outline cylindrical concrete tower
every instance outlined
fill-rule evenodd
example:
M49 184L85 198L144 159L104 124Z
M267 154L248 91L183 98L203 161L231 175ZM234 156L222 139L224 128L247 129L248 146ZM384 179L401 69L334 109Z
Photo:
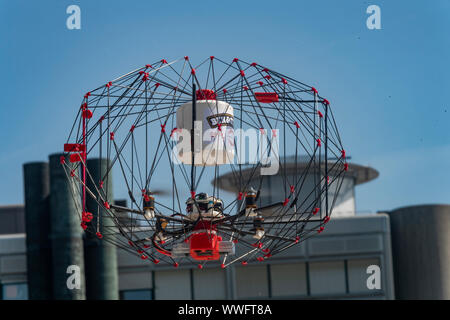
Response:
M104 208L100 208L98 204L95 200L88 196L86 200L86 205L87 211L92 213L96 218L100 209L100 214L99 229L103 236L100 240L95 234L97 230L97 219L95 218L87 225L90 231L85 233L84 247L86 272L86 297L90 300L115 300L119 299L118 286L118 272L116 247L108 241L108 228L114 226L113 222ZM92 179L87 178L87 187L92 190L95 190L92 180L97 184L98 189L101 178L108 170L107 159L87 159L87 164L88 170ZM103 189L109 202L112 203L113 195L111 174L109 174L103 185Z
M52 279L53 275L52 270L51 258L50 221L49 194L50 194L49 179L49 165L45 162L32 162L23 165L24 179L25 209L26 236L27 256L27 273L29 298L32 300L47 300L52 299Z
M61 154L54 154L49 156L50 168L50 206L51 228L53 275L53 298L59 300L74 300L85 299L84 261L83 254L82 228L80 226L80 215L81 201L78 190L78 186L74 181L70 183L60 162ZM68 282L74 284L76 275L80 275L80 288L69 288ZM69 163L69 157L66 157L66 163ZM71 188L76 191L73 195Z
M397 299L450 299L450 205L422 205L400 208L390 212L391 231L395 286L395 295Z

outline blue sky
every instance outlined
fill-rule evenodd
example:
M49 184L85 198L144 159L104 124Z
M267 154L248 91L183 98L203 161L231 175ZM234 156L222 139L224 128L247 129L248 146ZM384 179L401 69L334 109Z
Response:
M162 58L169 60L188 55L197 62L211 55L230 60L235 57L258 62L315 87L332 103L343 141L353 162L372 166L381 172L379 178L356 189L358 211L376 211L414 204L450 202L450 175L447 168L450 157L450 105L446 97L449 90L448 72L450 68L450 2L445 0L421 1L192 1L49 1L12 1L0 0L0 57L2 100L0 111L0 173L0 204L23 203L22 163L30 161L46 160L49 153L61 151L82 96L85 92L135 68ZM67 30L66 25L66 7L75 3L81 7L81 30ZM371 3L381 7L381 30L368 30L366 26L366 9Z

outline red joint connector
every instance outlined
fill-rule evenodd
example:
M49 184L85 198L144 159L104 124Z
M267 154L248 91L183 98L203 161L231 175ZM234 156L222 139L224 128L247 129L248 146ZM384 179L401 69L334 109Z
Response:
M284 78L282 78L282 80L283 84L287 84L288 83L286 79Z
M191 194L191 198L194 199L195 198L196 192L195 191L191 191L190 194Z
M344 170L347 171L348 171L348 163L345 163L344 166Z
M258 63L255 62L251 63L252 68L253 67L256 67L258 65L256 64Z
M243 78L245 76L245 72L242 70L240 70L240 74Z
M104 116L101 116L98 122L102 122L105 118Z
M318 145L316 146L321 147L321 140L319 137L317 140L316 138L317 144Z
M242 192L239 192L238 196L238 200L242 200L243 194Z
M264 259L263 257L257 257L257 260L261 262L265 260Z
M263 77L266 79L269 80L271 79L271 76L269 75L267 75Z
M142 246L146 249L150 248L150 245L143 244L145 245Z
M71 170L70 175L72 177L76 176L75 175L75 170Z
M222 129L222 124L219 123L217 127L219 131L223 131L222 130L221 127Z
M153 67L149 64L146 64L145 68L151 68Z
M146 260L148 257L146 255L142 254L141 257L142 260Z
M134 244L130 239L128 242L130 246L134 246Z
M260 132L262 136L263 134L264 136L265 132L264 128L260 128Z
M91 222L93 219L93 214L89 212L83 212L82 215L82 221L87 222Z
M60 156L60 163L63 164L65 163L65 157L64 156Z
M110 88L112 84L112 82L108 82L106 85L107 88Z
M272 256L270 253L268 253L264 255L264 257L269 258Z
M261 243L259 243L258 246L259 249L261 249L263 244Z
M341 150L342 159L343 157L345 160L346 156L346 151L345 150Z
M328 216L325 217L323 222L326 223L330 221L330 217Z
M176 269L179 265L176 261L173 265Z
M144 74L144 71L140 71L138 72L140 75Z
M240 60L238 58L234 58L233 61L234 62L238 62Z
M260 84L258 85L263 86L264 83L262 81L258 81L257 84Z
M318 92L316 88L312 87L311 86L311 91L312 91L316 94L318 94Z
M189 57L188 56L184 56L184 58L187 62L189 59Z
M165 133L165 128L166 124L161 124L161 132L164 133Z
M270 249L266 248L267 249L262 249L263 252L268 253L270 252Z
M92 118L93 114L91 110L87 109L85 109L84 111L83 109L82 116L84 119L88 119Z
M243 90L247 91L248 89L248 87L247 86L243 86Z
M317 214L319 212L320 208L316 207L315 207L312 213L313 213L313 215Z
M214 60L215 57L214 56L210 56L210 59L211 61Z
M318 233L320 233L325 229L323 228L325 227L321 226L318 231Z
M238 239L233 239L233 243L236 243L234 244L238 243Z
M96 236L100 239L104 238L103 237L103 236L100 232L96 232Z
M86 230L87 228L87 226L85 222L83 222L79 225L81 226L83 230Z
M145 252L142 250L138 250L136 251L140 254L143 254Z
M176 133L177 128L173 128L171 131L170 136L171 138L173 135L175 131Z
M160 243L161 244L165 244L165 240L161 240Z
M272 137L276 137L277 135L277 129L272 129Z
M296 186L292 185L290 187L290 192L293 193L295 192L295 187Z
M296 121L295 120L294 125L295 125L298 130L300 127L299 123Z
M300 239L300 238L298 235L295 240L295 243L298 243Z
M223 269L225 268L225 264L222 263L221 266L222 270Z
M286 198L283 203L283 206L285 206L289 203L289 199L287 198Z
M330 104L328 100L327 99L323 99L323 103L326 105L329 105Z
M147 81L149 78L149 73L145 73L143 77L142 76L142 81Z
M191 70L191 74L194 75L195 75L196 71L193 67Z
M245 266L248 264L247 261L242 261L241 264Z
M203 265L199 264L198 263L198 268L201 269L203 269Z
M327 176L327 184L331 183L330 182L330 178L331 177Z
M106 209L110 209L110 206L108 202L106 201L104 202L104 206Z
M167 60L166 59L162 59L161 62L163 64L167 64Z
M320 118L323 118L323 113L322 115L321 111L318 111L318 114Z
M114 132L111 132L110 135L110 140L114 140Z
M83 97L87 99L91 94L92 93L88 92L84 95L85 96Z
M263 71L264 72L268 73L269 72L268 68L264 68Z
M178 87L176 86L172 89L175 91L179 90L178 89Z
M150 199L148 195L146 194L144 195L144 199L146 202L150 201Z
M223 240L224 239L220 236L218 236L217 238L217 242L218 240L219 242Z
M227 93L227 89L223 89L223 93L226 94Z
M135 125L132 125L130 129L130 132L133 132L135 128Z
M156 83L155 86L155 88L158 88L160 85L160 83Z
M161 260L155 259L153 261L154 264L158 264L160 261Z

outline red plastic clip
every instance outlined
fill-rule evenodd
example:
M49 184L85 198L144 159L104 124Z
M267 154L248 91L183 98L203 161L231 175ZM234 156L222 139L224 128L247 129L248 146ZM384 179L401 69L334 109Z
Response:
M289 203L289 199L287 198L286 198L283 203L283 206L285 206Z
M283 84L287 84L288 83L286 79L284 78L282 78L282 80Z
M330 182L330 178L331 177L327 176L327 184L331 183Z
M161 124L161 132L164 133L165 133L165 128L166 124Z
M238 200L242 200L243 194L242 192L239 192L238 196Z
M347 171L348 171L348 163L345 163L344 166L344 170Z
M196 71L193 67L191 70L191 74L194 75L195 75Z
M247 261L242 261L241 264L245 266L248 264Z
M265 134L265 129L264 128L260 128L260 132L262 136L263 135Z
M153 261L154 264L158 264L160 261L161 260L155 259Z
M277 129L272 129L272 137L276 137L277 135Z
M300 127L299 123L296 121L295 120L294 125L295 125L298 130Z
M269 72L268 68L264 68L263 71L264 72L268 73Z
M258 81L257 84L260 84L258 85L263 86L264 83L262 81Z
M270 253L268 253L264 255L264 257L269 258L272 256Z
M96 235L99 239L102 239L103 237L103 235L99 232L97 232Z
M155 86L155 88L158 88L160 85L160 83L156 83Z
M323 99L323 103L326 105L329 105L330 104L328 100L327 99Z
M271 79L271 76L269 75L267 75L263 77L266 79L269 80Z
M171 138L173 135L175 131L176 133L177 128L173 128L171 131L170 136Z
M134 244L130 239L128 242L130 246L134 246Z
M235 243L235 244L239 242L238 239L233 239L233 243Z
M132 125L130 129L130 132L133 132L135 128L135 125Z
M83 212L82 215L82 221L87 222L89 222L93 220L93 214L89 212Z
M330 217L328 216L327 215L324 219L324 223L326 223L330 221Z
M267 249L262 249L263 252L268 253L270 252L270 249L266 248Z
M312 213L313 213L313 215L317 214L319 212L320 208L316 207L315 207Z
M184 58L187 62L189 59L189 57L188 56L184 56Z
M248 87L247 86L243 86L243 90L247 91L248 89Z
M292 184L290 187L290 192L293 193L295 192L295 188Z
M312 87L311 90L312 91L316 94L318 94L318 92L316 88Z
M223 130L220 128L222 128L222 124L220 122L217 126L218 130L221 131Z
M318 231L318 233L320 233L325 229L323 228L325 227L321 226Z
M234 58L233 61L234 62L238 62L240 60L238 58Z
M191 191L190 194L191 194L191 198L194 199L195 198L196 192L195 191Z
M92 118L93 114L91 110L87 109L85 109L84 111L83 109L82 116L84 119L88 119Z
M70 175L72 177L76 176L75 175L75 170L71 170Z
M166 59L162 59L161 62L163 64L167 64L167 60Z
M110 140L114 140L114 132L111 132L110 135Z
M198 263L198 268L201 269L203 269L203 265L199 264Z
M215 57L214 56L210 56L210 59L211 61L214 60Z
M147 256L143 254L142 256L141 254L141 259L144 260L146 260L148 257Z
M342 159L343 157L345 160L346 156L346 151L345 150L341 150Z
M318 111L318 114L320 118L323 118L323 113L322 115L321 111Z
M86 230L87 228L87 226L85 222L83 222L79 225L81 226L83 230Z
M243 78L245 76L245 72L242 70L240 70L240 74Z
M102 189L103 189L103 186L104 182L103 181L99 181L99 188Z
M265 260L264 259L263 257L257 257L256 259L261 262Z
M256 64L258 63L254 62L250 64L252 65L251 66L255 67L258 65Z
M84 97L85 98L87 99L91 94L90 92L87 92Z
M153 67L149 64L146 64L145 68L151 68Z
M65 163L65 157L64 156L60 156L60 163L63 164Z
M319 137L317 140L316 138L317 144L318 145L316 146L321 147L321 140Z
M145 245L142 246L146 249L150 248L150 245L143 244Z
M227 89L223 89L223 93L226 94L227 93Z
M176 269L179 265L176 261L173 265Z
M295 243L298 243L300 239L300 238L298 235L295 240Z
M110 88L112 84L112 82L108 82L106 85L107 88Z
M104 205L106 209L110 209L110 206L108 202L106 201L105 200Z
M225 264L222 263L221 266L222 270L223 269L225 268Z

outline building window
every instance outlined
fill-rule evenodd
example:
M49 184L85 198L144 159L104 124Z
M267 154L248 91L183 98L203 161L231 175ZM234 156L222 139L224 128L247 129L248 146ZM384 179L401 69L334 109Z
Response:
M310 288L310 292L312 296L317 295L346 295L346 281L345 266L344 261L330 261L328 262L313 262L309 263Z
M173 271L155 271L155 293L154 295L155 299L160 300L168 299L171 300L181 300L192 299L191 294L191 285L190 270L177 269Z
M271 292L273 297L286 297L307 296L307 290L306 267L304 263L292 263L288 264L270 264L271 287L272 285Z
M120 291L120 299L123 300L152 300L153 298L153 290L151 289L138 289L136 290L124 290Z
M347 261L349 288L350 293L370 293L377 292L377 290L372 290L368 289L367 284L367 280L370 275L367 272L367 268L371 265L376 265L380 266L380 262L379 259L374 258L372 259L353 259Z
M207 300L222 299L226 299L226 282L225 273L223 269L212 269L194 270L193 273L194 298L200 300L202 299Z
M263 265L261 266L254 266L236 267L236 288L237 298L241 299L256 298L268 298L269 294L268 273L267 266Z
M28 287L27 283L8 283L6 284L2 284L2 299L5 300L28 300Z

